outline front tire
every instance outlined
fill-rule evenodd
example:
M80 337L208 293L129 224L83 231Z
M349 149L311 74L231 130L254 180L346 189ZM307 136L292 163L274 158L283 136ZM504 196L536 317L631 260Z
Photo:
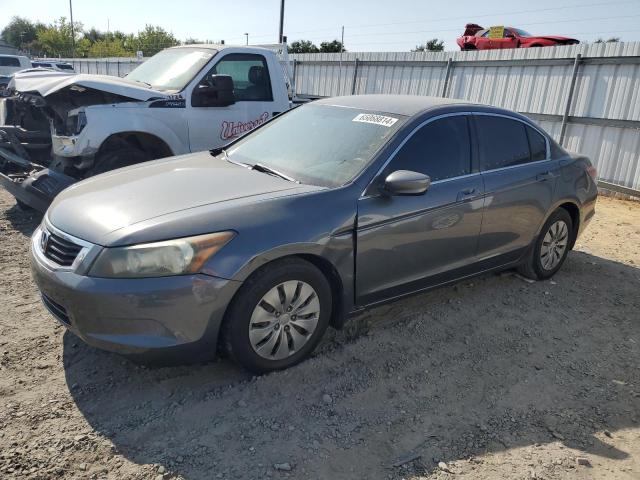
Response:
M263 267L250 277L241 288L229 307L222 329L222 338L226 350L235 361L252 372L261 373L288 368L304 360L317 346L329 323L332 307L331 287L322 272L311 263L298 258L278 260Z
M526 277L537 280L543 280L552 277L562 266L569 252L573 233L573 223L570 215L565 209L561 208L553 213L546 221L527 259L518 269L519 273Z

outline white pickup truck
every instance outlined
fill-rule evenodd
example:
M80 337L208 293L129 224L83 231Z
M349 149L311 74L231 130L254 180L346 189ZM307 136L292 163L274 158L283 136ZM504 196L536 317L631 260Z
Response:
M43 211L57 193L76 181L103 172L144 161L208 149L216 149L291 107L288 74L272 49L205 44L169 48L153 56L124 77L82 74L72 75L61 72L28 71L14 76L0 105L0 183L16 197L20 203Z

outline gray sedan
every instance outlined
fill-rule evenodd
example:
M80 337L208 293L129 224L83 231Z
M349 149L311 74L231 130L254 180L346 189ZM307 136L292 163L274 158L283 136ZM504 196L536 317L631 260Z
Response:
M594 214L597 192L594 168L586 157L569 154L527 117L505 110L446 99L408 96L366 95L326 99L302 106L274 119L219 151L203 152L141 164L107 173L71 186L56 198L32 238L32 268L45 305L58 320L87 343L142 360L199 359L211 357L220 346L248 370L263 372L290 367L311 354L329 325L340 328L349 316L380 303L492 270L515 268L528 277L541 280L553 276Z

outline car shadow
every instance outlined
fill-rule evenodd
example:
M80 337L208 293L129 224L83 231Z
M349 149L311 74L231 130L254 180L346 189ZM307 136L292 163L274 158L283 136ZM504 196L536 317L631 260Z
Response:
M26 236L30 236L42 220L43 214L33 209L24 209L15 204L14 204L3 213L13 228Z
M552 281L530 283L510 272L479 277L380 307L352 320L343 331L330 333L312 359L286 371L255 378L225 359L204 365L152 368L136 365L118 356L90 348L68 332L64 336L64 365L66 380L75 403L90 425L113 442L118 453L139 464L161 464L169 471L190 478L210 478L219 473L226 478L262 478L274 463L291 462L293 478L378 478L392 474L426 474L438 468L438 461L450 462L515 448L557 442L586 453L611 459L626 459L628 453L613 446L600 434L640 425L640 396L633 386L640 384L638 368L640 328L639 268L575 251Z

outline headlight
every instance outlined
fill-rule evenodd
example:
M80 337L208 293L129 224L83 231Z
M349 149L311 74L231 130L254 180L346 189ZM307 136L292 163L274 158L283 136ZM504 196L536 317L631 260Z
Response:
M136 245L126 247L106 248L102 251L91 268L89 273L91 277L134 278L159 277L197 273L208 259L214 255L235 236L235 232L231 231L215 233L159 242Z

